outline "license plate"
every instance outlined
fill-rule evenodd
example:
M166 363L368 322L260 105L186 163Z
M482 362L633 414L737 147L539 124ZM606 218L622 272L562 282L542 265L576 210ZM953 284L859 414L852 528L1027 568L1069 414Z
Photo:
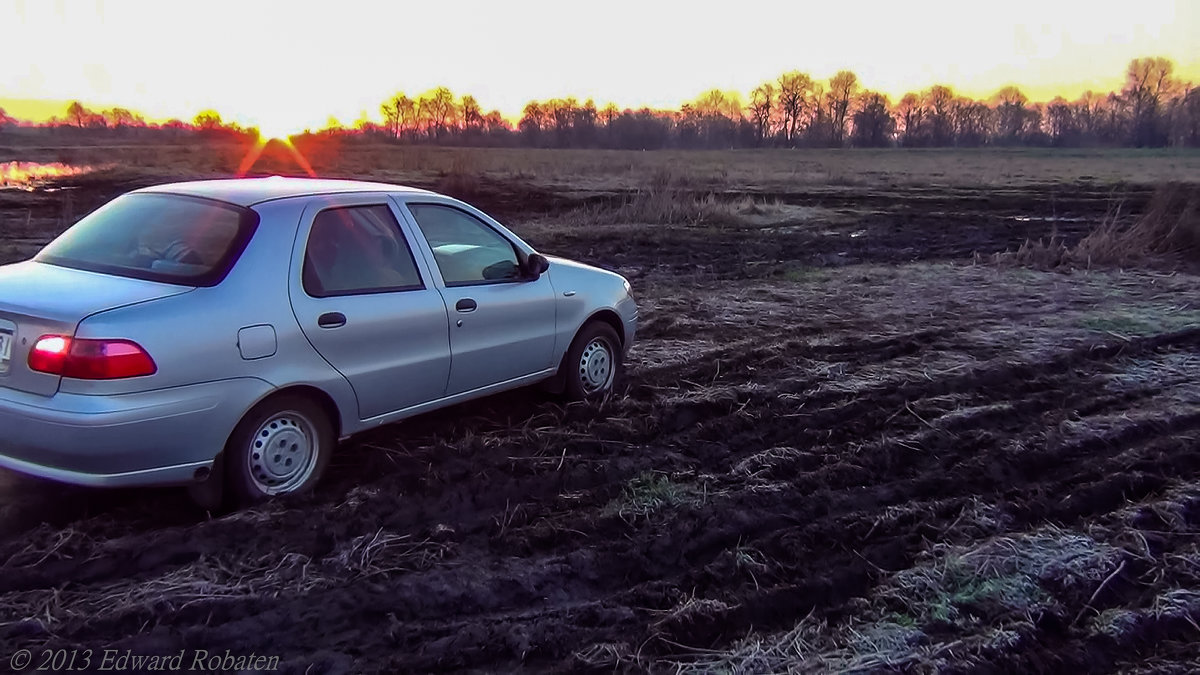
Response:
M11 356L13 338L13 334L8 332L0 331L0 374L7 373Z

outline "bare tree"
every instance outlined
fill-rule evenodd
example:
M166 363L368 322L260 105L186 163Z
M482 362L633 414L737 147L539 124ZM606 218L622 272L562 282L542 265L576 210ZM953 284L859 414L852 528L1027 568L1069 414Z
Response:
M498 110L493 110L484 115L484 123L486 130L489 135L493 135L498 133L511 131L511 127Z
M88 120L92 114L80 101L73 101L68 105L66 113L68 121L79 128L83 128L88 125Z
M924 109L917 94L909 92L904 95L897 106L897 112L901 128L903 145L910 147L922 145L923 141L922 137L923 133Z
M1086 142L1096 142L1099 138L1099 132L1103 122L1103 110L1105 103L1105 97L1088 89L1072 104L1075 110L1074 115L1081 137Z
M858 100L858 109L853 115L853 131L852 138L854 145L861 147L885 147L891 144L895 131L895 121L890 112L890 102L883 93L864 91Z
M1172 125L1171 142L1176 145L1192 147L1200 147L1200 89L1189 88L1177 101L1172 119Z
M577 146L584 147L592 147L596 141L596 121L599 114L593 99L588 98L582 106L576 107L574 119L572 125L574 133L574 141Z
M483 125L483 119L482 108L474 97L470 95L464 95L461 100L460 108L462 113L462 117L464 130L469 136L478 133L481 129Z
M828 94L830 126L832 135L830 140L833 145L839 146L843 144L846 132L846 125L851 104L859 89L858 77L851 71L843 70L836 73L829 81L830 89Z
M813 81L809 75L795 70L780 76L778 100L783 119L783 137L789 144L793 144L799 128L800 122L813 91Z
M755 126L757 138L760 145L764 142L770 131L770 127L775 98L775 87L771 82L760 84L751 94L751 100L748 108Z
M103 115L107 121L107 125L114 128L142 127L146 126L144 118L125 108L115 107L104 112Z
M942 85L934 85L923 95L923 100L929 125L930 141L934 146L943 146L952 145L954 138L951 112L955 95L950 87Z
M1133 60L1128 66L1123 94L1131 106L1132 141L1134 145L1139 146L1160 144L1164 131L1160 120L1162 104L1166 98L1178 93L1182 88L1181 83L1173 77L1174 65L1169 59L1162 57L1147 57Z
M1007 86L1000 89L992 98L997 113L997 137L1006 144L1014 144L1021 140L1027 131L1027 126L1030 120L1029 112L1026 107L1029 99L1015 86Z
M401 138L406 130L415 126L415 104L404 92L399 92L383 104L381 108L386 126L393 137L397 139Z
M536 101L530 101L524 108L522 118L520 119L518 127L522 135L530 145L536 145L541 135L541 132L546 122L546 114L541 104Z
M1046 132L1050 135L1053 145L1061 145L1074 144L1078 132L1073 106L1060 96L1052 100L1046 107L1045 121L1047 126Z
M440 138L453 127L457 126L458 110L453 93L446 87L438 87L419 96L417 107L425 122L428 135L433 138Z
M986 104L961 96L955 99L951 106L954 136L957 145L971 147L983 145L986 141L988 136L990 110Z
M542 111L545 117L545 123L553 133L552 144L561 147L567 147L570 143L578 102L573 98L565 99L552 99L542 103Z
M214 110L204 110L197 114L193 120L193 125L196 129L204 131L214 131L223 127L223 122L219 113Z

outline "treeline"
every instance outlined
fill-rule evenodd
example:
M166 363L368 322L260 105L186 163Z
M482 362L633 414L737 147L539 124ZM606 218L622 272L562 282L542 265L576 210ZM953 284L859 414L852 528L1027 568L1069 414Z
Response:
M1033 102L1015 86L1004 87L985 101L957 95L950 86L936 85L924 91L905 94L898 102L861 86L855 73L842 70L824 82L796 70L756 87L745 99L738 93L712 90L675 110L598 108L593 101L568 98L529 102L514 128L496 110L484 114L474 96L457 98L444 86L414 99L399 93L381 105L383 124L361 121L353 131L410 143L477 145L516 145L536 147L647 149L672 148L819 147L1136 146L1200 146L1200 92L1175 76L1173 62L1164 58L1141 58L1130 62L1122 90L1104 93L1088 91L1072 102L1060 97L1045 103ZM323 133L338 133L341 127L331 126Z
M1200 91L1176 77L1171 60L1150 56L1130 61L1121 90L1103 93L1088 91L1072 102L1060 97L1047 102L1033 102L1015 86L1004 87L984 101L960 95L942 84L892 100L884 94L864 88L852 71L841 71L825 81L795 70L754 88L747 96L713 89L675 110L598 108L593 101L567 98L528 102L515 125L494 109L486 112L472 95L458 96L443 86L412 98L400 92L380 104L381 122L363 118L348 128L332 118L316 135L351 137L413 144L627 149L789 147L976 147L980 146L1113 147L1200 146ZM215 137L257 137L257 130L223 122L216 111L203 111L189 123L178 120L148 125L142 117L122 108L94 111L75 101L62 117L43 124L68 134L99 130L128 135L200 133ZM0 129L18 122L0 111Z
M159 123L147 122L143 116L123 107L115 107L108 109L92 109L75 100L68 105L63 117L53 117L45 122L33 124L16 119L0 107L0 133L11 127L31 127L47 129L56 134L85 136L100 134L129 138L199 135L210 138L223 138L233 140L243 140L247 138L257 138L258 130L253 127L246 127L234 122L224 122L220 114L212 109L199 112L189 123L179 119L172 119Z

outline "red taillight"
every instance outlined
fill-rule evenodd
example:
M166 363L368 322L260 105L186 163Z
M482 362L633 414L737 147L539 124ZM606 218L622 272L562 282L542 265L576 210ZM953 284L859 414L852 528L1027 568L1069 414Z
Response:
M130 340L84 339L53 335L40 337L29 353L28 364L31 370L72 378L97 380L136 377L150 375L156 373L156 364L145 350Z

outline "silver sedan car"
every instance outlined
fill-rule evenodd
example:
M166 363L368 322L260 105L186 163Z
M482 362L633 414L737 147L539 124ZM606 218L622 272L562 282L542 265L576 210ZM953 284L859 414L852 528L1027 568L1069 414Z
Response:
M492 218L463 202L436 193L388 184L276 177L192 182L157 186L125 194L87 216L27 261L0 267L0 467L68 483L96 486L188 485L195 500L211 508L305 490L318 481L338 441L364 430L464 401L539 382L575 400L600 397L610 392L636 328L638 312L627 281L615 273L540 254Z

